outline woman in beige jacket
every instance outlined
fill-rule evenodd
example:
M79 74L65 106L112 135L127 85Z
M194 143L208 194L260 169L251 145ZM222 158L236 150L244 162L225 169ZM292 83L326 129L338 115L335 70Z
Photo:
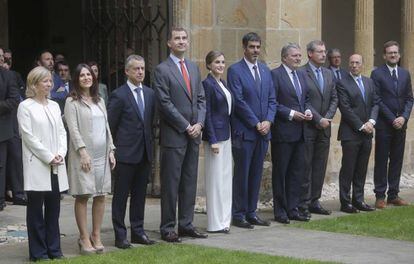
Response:
M104 247L100 238L100 232L105 206L105 195L111 191L111 169L115 168L114 147L111 134L107 120L107 115L104 101L99 96L97 79L90 67L86 64L79 64L75 70L73 78L73 88L69 96L66 101L64 112L70 136L68 168L70 194L75 197L75 215L80 235L78 242L80 250L82 254L99 253L103 251ZM87 228L87 203L89 198L93 198L92 209L92 233L89 235Z
M55 102L47 99L53 83L50 71L44 67L38 66L28 74L26 95L27 99L20 103L17 115L22 142L24 186L27 196L27 224L30 260L34 261L52 258L62 258L62 253L60 243L59 218L60 210L60 193L68 189L68 183L64 157L67 149L66 132L63 125L59 105Z

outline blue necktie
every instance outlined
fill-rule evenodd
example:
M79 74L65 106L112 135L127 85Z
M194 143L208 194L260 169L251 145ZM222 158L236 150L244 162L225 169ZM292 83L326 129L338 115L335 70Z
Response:
M323 77L321 73L321 69L316 69L317 77L317 79L321 93L323 93L324 83Z
M254 71L254 75L256 87L257 90L260 91L261 85L261 80L258 73L258 69L256 65L253 66Z
M364 101L365 103L365 89L363 84L362 79L361 77L357 77L357 79L358 85Z
M341 79L340 72L339 70L334 71L336 72L336 77L339 81Z
M397 89L398 85L398 79L396 74L396 70L394 68L392 71L392 79L394 84L394 88Z
M138 108L140 112L142 119L144 119L144 103L142 99L141 94L142 87L138 87L134 90L137 94L137 101L136 99L138 107Z
M294 71L290 72L292 73L294 86L297 96L299 99L300 100L302 92L301 89L298 78L297 77L296 72Z

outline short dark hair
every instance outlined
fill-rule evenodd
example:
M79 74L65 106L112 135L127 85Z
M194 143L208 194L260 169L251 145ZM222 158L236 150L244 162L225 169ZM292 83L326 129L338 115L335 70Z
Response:
M38 53L36 57L36 61L40 61L41 60L41 56L45 53L49 53L52 54L52 58L53 57L53 53L49 50L48 49L44 49L42 50Z
M98 103L100 101L98 83L97 79L94 73L90 67L86 64L85 63L82 63L78 64L74 71L74 76L73 74L72 82L73 88L69 96L73 98L75 100L80 100L81 98L81 88L79 83L79 79L80 75L82 69L85 68L91 73L93 81L92 85L90 89L90 94L94 103Z
M328 58L332 57L332 54L336 52L337 53L341 54L341 53L340 49L336 48L332 48L328 50L327 55Z
M2 49L4 53L8 53L12 54L12 50L8 48L2 48ZM1 48L1 47L0 46L0 48Z
M65 61L58 61L54 66L55 71L58 71L60 65L63 65L69 67L69 64Z
M325 46L325 43L321 40L313 40L309 42L306 47L307 48L307 52L311 52L315 51L317 45L318 46Z
M242 39L242 43L244 47L247 47L248 42L251 41L256 41L260 43L261 43L261 39L259 35L257 33L253 32L248 32L250 33L245 34Z
M389 47L393 46L397 46L399 50L400 46L399 43L397 41L391 40L386 42L385 42L383 47L383 51L384 55L386 53L386 49Z
M95 61L89 61L87 64L90 66L88 67L97 66L99 69L99 64Z
M186 34L188 38L188 33L186 29L182 27L175 26L174 25L168 33L168 37L167 35L168 39L166 40L171 40L172 38L172 32L182 32L182 31L186 33Z
M220 51L217 51L213 50L211 51L207 54L205 59L206 67L209 70L211 70L208 65L212 63L216 58L220 56L224 56L224 53Z

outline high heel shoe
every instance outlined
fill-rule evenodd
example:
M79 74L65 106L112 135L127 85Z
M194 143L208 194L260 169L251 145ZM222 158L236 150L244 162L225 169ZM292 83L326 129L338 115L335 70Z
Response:
M88 255L96 253L97 250L94 247L86 248L85 245L81 239L79 237L78 242L78 244L81 256L82 255Z
M92 239L92 235L90 235L90 240L93 247L94 249L95 247L96 253L98 253L99 254L104 252L105 247L102 244L98 246L94 240Z

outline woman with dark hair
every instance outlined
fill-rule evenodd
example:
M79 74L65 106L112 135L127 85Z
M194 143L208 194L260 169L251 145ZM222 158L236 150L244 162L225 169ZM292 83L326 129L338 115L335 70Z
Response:
M65 164L65 158L67 147L66 134L61 117L59 105L55 102L47 98L53 86L53 80L50 71L42 66L38 66L31 70L27 78L26 100L19 104L17 115L22 141L24 189L27 195L27 213L26 217L29 245L30 260L34 261L59 258L63 257L61 249L59 225L60 205L60 193L68 189L68 182Z
M87 63L91 68L95 75L98 81L99 95L101 96L105 103L105 105L107 105L108 99L108 90L106 85L100 82L99 81L99 67L98 63L94 61L91 61Z
M206 111L205 126L203 135L205 155L205 174L208 224L207 231L219 233L228 233L231 219L232 193L232 153L230 133L231 129L230 122L230 117L233 107L233 102L232 95L222 78L225 67L225 59L223 53L218 51L210 51L206 57L206 67L210 72L206 79L202 82L204 87L206 99Z
M79 64L75 70L73 78L73 88L69 96L66 101L64 112L70 136L68 169L69 181L69 193L75 197L75 216L80 235L78 242L81 254L101 253L104 249L100 236L100 232L105 206L105 195L111 191L111 169L115 168L114 147L111 134L107 120L107 114L104 101L100 97L98 91L98 84L95 76L91 68L86 64ZM92 233L89 235L87 227L87 203L89 198L93 198L92 209Z

